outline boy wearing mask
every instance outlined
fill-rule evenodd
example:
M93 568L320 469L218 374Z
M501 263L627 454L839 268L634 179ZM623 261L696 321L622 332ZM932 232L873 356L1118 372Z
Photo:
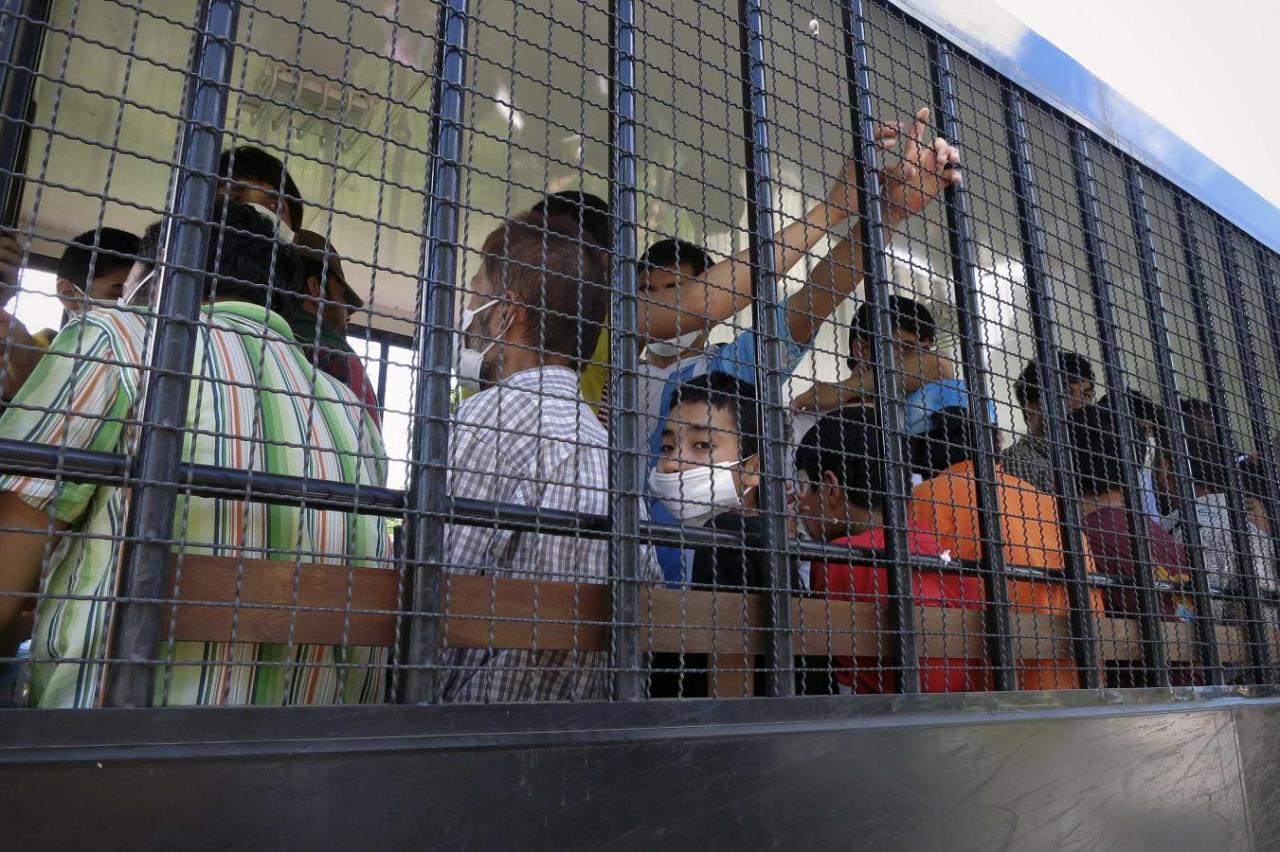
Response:
M760 561L751 557L763 547L763 520L754 513L758 506L759 466L758 408L754 386L725 373L709 373L678 386L673 393L671 412L661 431L658 461L649 478L651 492L669 517L690 526L708 526L737 533L745 543L743 551L724 548L689 550L662 548L659 555L668 585L688 584L756 589L769 586L768 578L761 576Z

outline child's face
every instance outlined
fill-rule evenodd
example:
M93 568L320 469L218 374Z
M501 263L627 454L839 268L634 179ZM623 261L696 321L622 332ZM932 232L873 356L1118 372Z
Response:
M680 403L672 408L662 433L660 455L656 468L663 473L676 473L698 467L743 462L731 468L735 485L739 494L758 483L756 458L742 460L739 428L733 411L725 407L715 407L704 401Z
M848 362L851 369L857 369L860 364L870 363L872 352L872 338L859 334L852 338ZM895 328L892 341L896 354L901 351L913 349L930 349L933 341L924 341L915 333Z
M637 291L651 299L660 299L663 295L684 287L705 287L705 283L695 275L693 266L688 263L682 263L678 267L668 268L641 268L637 277ZM682 348L700 350L706 345L707 330L690 340L684 339L681 344ZM653 357L655 353L650 351L647 357Z
M797 470L796 503L801 515L801 521L815 540L826 541L846 535L850 531L851 509L844 488L839 485L833 473L825 471L818 481L812 480L807 472Z

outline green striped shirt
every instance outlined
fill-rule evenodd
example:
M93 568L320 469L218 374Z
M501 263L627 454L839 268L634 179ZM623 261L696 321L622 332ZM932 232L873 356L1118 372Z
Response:
M387 461L378 430L348 388L308 365L283 318L249 303L221 302L206 307L199 333L184 445L185 462L375 486L384 485ZM70 526L46 561L32 645L32 702L41 707L92 707L98 702L106 634L124 530L125 489L9 475L0 479L0 486ZM0 437L76 449L129 453L136 443L145 350L153 322L143 314L106 308L70 322L0 419ZM169 642L158 648L157 704L300 704L377 702L383 700L386 649L273 644ZM187 553L361 566L389 566L389 541L383 521L372 516L182 495L175 514L174 549Z

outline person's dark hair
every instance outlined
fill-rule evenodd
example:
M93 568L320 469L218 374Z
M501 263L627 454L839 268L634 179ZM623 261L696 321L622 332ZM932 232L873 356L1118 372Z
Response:
M274 239L275 225L247 203L219 199L214 206L210 222L210 238L205 264L204 298L233 298L259 305L288 316L302 287L300 259L291 244ZM140 242L138 258L154 268L158 256L163 222L156 222L147 228Z
M893 294L889 300L889 309L893 327L897 330L916 335L922 343L931 344L936 338L936 324L932 314L925 305L913 299ZM850 327L850 343L851 349L856 337L869 338L875 335L875 314L874 305L865 301L859 308Z
M494 287L495 294L506 293L510 302L528 307L539 314L537 321L531 324L533 339L525 341L530 347L569 358L576 367L590 357L596 346L609 304L608 276L604 256L578 240L576 222L560 217L526 213L508 220L488 235L482 247L484 271Z
M1035 359L1028 361L1014 386L1014 391L1018 404L1025 409L1030 404L1039 404L1042 398L1041 394L1042 384L1040 380L1039 365ZM1058 355L1058 369L1068 384L1084 381L1095 381L1095 376L1092 364L1086 357L1074 352L1060 351Z
M1068 436L1080 490L1083 495L1097 495L1123 488L1123 467L1121 461L1121 434L1118 417L1110 407L1093 403L1071 413L1068 419Z
M1251 455L1239 460L1238 466L1243 490L1246 496L1265 501L1268 496L1268 482L1270 478L1267 467L1259 456Z
M259 148L251 146L242 146L222 151L219 162L219 177L226 180L256 181L271 187L277 194L283 189L283 203L296 229L303 226L304 207L299 189L280 159Z
M875 509L883 505L885 497L885 474L880 430L874 410L868 407L860 410L845 409L823 417L804 435L796 452L796 468L806 474L815 483L819 482L825 472L830 471L844 490L850 503L864 508Z
M683 240L671 238L658 241L649 246L639 260L642 268L673 269L682 264L688 264L692 267L693 275L701 275L712 265L712 261L705 249L693 243Z
M114 228L104 227L95 231L88 231L77 236L65 250L57 266L56 275L58 279L65 279L87 292L90 283L90 272L96 278L131 268L138 254L140 241L136 235Z
M612 249L612 219L608 203L599 196L579 190L568 190L547 195L531 208L530 213L549 218L563 218L573 224L568 233L576 239L585 237L607 252Z
M1181 412L1192 476L1196 484L1224 491L1228 488L1230 482L1228 464L1235 461L1228 456L1227 449L1219 443L1212 405L1204 400L1185 398L1181 401Z
M679 384L674 391L671 399L670 410L683 403L705 403L713 409L730 411L738 429L740 453L742 460L758 454L760 441L759 430L759 411L757 391L755 385L731 375L719 372L712 372Z
M929 414L927 431L922 434L910 436L908 440L912 470L927 480L953 465L972 459L973 437L974 433L968 411L961 407L948 407Z

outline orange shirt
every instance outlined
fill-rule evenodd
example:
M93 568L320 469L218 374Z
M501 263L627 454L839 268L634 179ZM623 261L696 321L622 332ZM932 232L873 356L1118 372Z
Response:
M1065 568L1056 498L997 468L996 487L1007 565L1061 572ZM911 507L912 519L922 527L933 531L939 542L956 559L977 561L981 556L974 463L966 461L952 466L914 489ZM1066 586L1056 582L1011 580L1008 584L1011 603L1018 609L1045 614L1066 614L1069 610ZM1070 688L1076 685L1075 671L1066 677L1067 663L1047 667L1062 670L1064 677L1048 675L1045 663L1024 660L1023 688ZM1095 611L1102 612L1102 589L1093 589L1089 595ZM1097 571L1085 541L1081 541L1085 550L1086 570L1092 573Z

